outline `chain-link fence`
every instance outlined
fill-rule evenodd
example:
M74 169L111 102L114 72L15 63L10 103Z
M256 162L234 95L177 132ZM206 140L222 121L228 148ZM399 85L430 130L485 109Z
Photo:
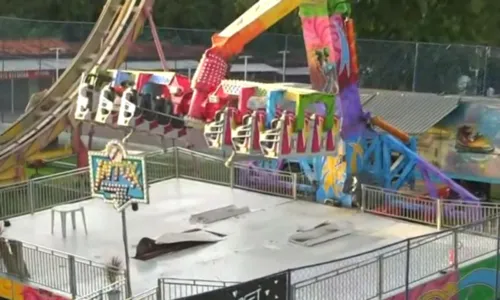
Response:
M500 81L498 76L500 69L500 48L470 45L440 44L394 41L359 39L358 46L361 75L361 87L366 88L385 89L422 92L476 95L491 95L500 90ZM10 115L23 110L31 93L49 87L55 78L55 68L63 69L68 65L83 43L93 27L93 23L63 22L54 22L8 18L2 17L0 23L0 109L7 120ZM242 58L236 57L232 63L232 78L269 82L309 82L305 50L302 36L264 33L249 44L242 55L250 55L247 66ZM210 30L194 29L159 28L158 31L170 69L188 75L192 75L204 50L211 46L211 37L214 32ZM150 29L146 27L137 42L130 47L125 66L131 69L161 69ZM55 52L59 51L58 61Z

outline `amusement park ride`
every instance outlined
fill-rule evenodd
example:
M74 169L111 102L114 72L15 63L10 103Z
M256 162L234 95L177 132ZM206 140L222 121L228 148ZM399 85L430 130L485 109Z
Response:
M119 55L121 45L136 38L147 14L140 14L139 18L123 22L122 27L131 28L123 43L105 40L117 53L100 56L103 61L92 68L84 69L79 81L73 74L77 101L73 111L76 122L87 121L93 124L127 128L135 132L171 138L183 138L189 130L203 130L208 147L218 149L229 149L234 152L226 165L231 165L233 159L247 160L256 156L276 160L275 164L264 164L264 160L251 162L251 166L276 168L272 172L278 172L285 161L298 163L316 191L316 201L337 200L344 206L352 206L353 182L367 182L391 189L399 189L406 185L413 186L417 179L424 182L430 196L438 197L438 182L447 186L461 200L479 200L417 154L415 138L392 126L382 119L362 110L359 89L359 72L354 29L350 3L336 0L261 0L221 32L212 37L213 46L205 52L192 79L173 72L154 72L114 70L108 68L120 66L124 54ZM301 19L312 85L311 89L302 88L289 84L273 84L224 79L229 71L228 61L241 52L246 44L298 7ZM66 96L46 103L69 103L58 112L68 115L71 96ZM20 135L13 145L24 142ZM106 52L107 46L92 52ZM120 1L108 0L107 6ZM124 14L122 5L116 14ZM110 22L106 26L120 26ZM40 101L39 105L44 106L46 102Z

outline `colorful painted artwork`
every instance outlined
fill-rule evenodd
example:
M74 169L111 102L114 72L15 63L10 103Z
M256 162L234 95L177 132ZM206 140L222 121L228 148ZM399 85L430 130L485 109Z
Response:
M453 178L494 183L500 183L500 125L500 103L486 102L478 102L461 103L458 108L439 123L418 138L418 150L421 155Z
M62 300L66 300L71 299L54 293L50 291L39 288L32 287L10 279L4 278L0 278L0 300Z
M459 297L460 300L475 299L496 299L495 295L496 265L497 261L495 256L494 256L481 261L462 268L460 268Z
M323 166L322 170L321 179L322 185L318 187L317 194L317 199L334 199L342 202L343 203L352 203L351 195L343 193L343 189L346 178L346 174L347 164L345 158L345 148L343 145L339 145L337 156L331 156L321 157Z
M482 299L480 300L496 299L495 294L496 267L497 261L495 255L483 260L460 268L455 272L451 272L434 280L425 283L413 288L410 292L409 300L469 300ZM386 299L388 300L405 300L405 291L395 296Z
M438 278L429 282L424 283L410 290L408 299L406 297L406 293L404 292L392 297L385 299L387 300L458 300L457 295L457 283L459 275L458 272L453 272ZM490 299L488 298L476 298L479 299ZM470 299L476 299L475 297Z
M313 88L328 92L337 92L338 88L338 84L337 80L338 74L342 74L349 71L349 54L347 44L347 40L344 33L338 24L339 19L342 24L342 19L339 15L330 16L312 16L302 15L303 35L307 50L307 57Z
M349 170L350 174L354 174L358 172L358 166L361 166L363 155L363 149L360 140L345 143L344 141L338 140L337 155L317 158L321 160L320 164L322 165L321 174L318 178L322 178L322 185L318 187L317 194L317 199L334 199L340 201L343 206L351 207L353 200L353 195L350 193L345 191L345 185Z
M114 140L109 142L104 150L99 152L89 152L89 163L91 170L90 174L91 178L92 196L102 198L105 202L112 203L119 212L132 203L140 203L149 204L148 186L146 180L146 164L143 156L132 156L128 155L127 151L119 141Z

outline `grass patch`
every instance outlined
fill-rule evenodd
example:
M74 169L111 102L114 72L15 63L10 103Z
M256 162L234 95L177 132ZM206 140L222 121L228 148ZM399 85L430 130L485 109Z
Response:
M63 158L46 162L43 166L36 168L28 166L25 167L26 177L31 179L55 174L71 170L76 169L77 163L77 159L76 155L74 155Z
M77 165L77 157L76 155L72 155L67 157L59 159L53 162L58 162L62 163L71 164L75 166Z

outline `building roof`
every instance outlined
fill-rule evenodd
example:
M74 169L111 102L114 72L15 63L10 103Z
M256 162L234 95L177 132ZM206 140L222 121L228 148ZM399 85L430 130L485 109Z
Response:
M38 39L8 40L0 41L2 45L0 48L0 56L23 58L30 58L44 56L55 56L54 48L60 48L64 49L61 53L62 56L72 56L77 54L84 42L68 42L60 39L48 38L40 38ZM207 47L206 45L176 45L168 41L162 41L163 50L167 59L188 59L194 57L200 57ZM158 55L153 41L137 41L128 48L128 57L144 60L158 59Z
M371 112L372 115L381 117L394 126L412 135L422 134L436 124L458 107L460 100L460 96L442 96L434 94L405 92L391 91L363 90L362 102L365 110Z
M13 72L31 70L53 70L57 68L64 69L68 67L72 62L72 58L60 58L58 61L54 58L47 58L39 59L31 58L29 59L10 59L0 60L0 72ZM119 68L134 70L161 70L162 68L161 62L157 60L142 60L138 61L125 61ZM181 59L177 60L167 60L167 67L171 70L187 70L191 69L194 72L198 65L198 61L191 59ZM277 72L277 69L274 68L265 64L257 63L249 63L247 66L247 72L251 73L264 72ZM231 73L244 73L245 68L245 64L231 64Z
M376 92L366 91L362 89L361 88L360 95L360 99L361 103L363 106L371 100L373 100L371 99L377 96Z

